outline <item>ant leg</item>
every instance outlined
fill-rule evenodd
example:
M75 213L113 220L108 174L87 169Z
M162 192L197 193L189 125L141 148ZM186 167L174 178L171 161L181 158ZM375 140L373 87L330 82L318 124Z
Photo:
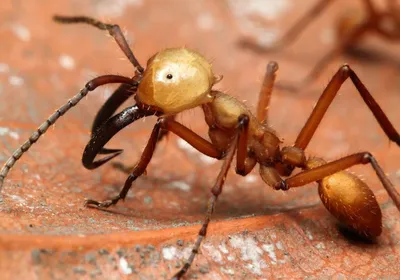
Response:
M236 173L240 175L245 176L252 171L257 162L254 158L248 156L248 141L249 119L247 115L241 115L239 119L238 134L239 132L237 147L237 153L236 162L237 160L236 169Z
M372 4L372 0L363 0L362 2L364 5L366 9L370 15L375 15L376 13L376 9L373 3Z
M390 12L397 21L400 21L400 5L397 0L387 0L387 10L390 11Z
M277 87L290 91L296 92L307 86L321 75L325 67L336 57L343 53L347 49L355 44L364 34L368 29L368 24L362 24L350 32L345 38L341 39L333 49L322 57L316 64L305 78L301 82L295 83L285 82L277 83Z
M240 140L241 136L248 126L249 121L249 117L245 115L240 115L238 121L238 125L236 134L229 147L223 164L221 168L220 172L214 185L211 191L213 196L209 200L205 220L198 234L198 236L190 256L182 268L174 275L172 279L176 280L180 279L188 270L193 262L195 257L199 250L202 240L206 237L208 225L211 219L211 215L213 214L215 207L216 202L223 189L223 185L235 153L237 146L244 142ZM239 150L238 155L239 157Z
M85 23L96 27L101 30L107 30L109 33L115 40L121 49L132 64L135 68L138 75L144 72L144 68L140 64L134 55L127 42L119 26L114 24L106 24L102 22L92 18L84 16L65 16L55 15L53 18L56 22L65 24L78 23Z
M51 125L52 125L63 115L70 109L79 103L89 92L94 90L98 87L106 84L117 83L134 84L134 81L130 78L117 75L104 75L93 79L87 83L83 89L76 95L70 99L69 99L67 103L56 110L46 121L41 124L38 128L29 138L25 143L16 150L13 153L3 166L0 171L0 191L1 191L4 181L7 175L10 170L21 157L25 152L27 152L32 145L37 142L41 135L43 135Z
M266 124L267 123L268 113L269 106L273 88L276 77L276 73L279 68L279 67L277 63L278 62L272 61L268 63L266 71L261 89L259 95L259 99L257 109L257 119L261 122Z
M343 170L359 164L371 164L384 187L398 209L400 211L400 195L385 174L374 157L369 152L363 152L350 155L329 163L320 158L310 158L303 163L301 168L305 171L283 180L276 174L274 168L268 167L259 170L264 181L276 189L287 190L291 188L303 186L314 181L318 183L318 191L320 198L327 210L343 224L347 226L354 231L368 238L374 238L380 235L382 230L382 216L380 208L373 193L363 181L354 175Z
M175 134L185 140L196 149L202 153L211 157L221 159L225 154L216 149L213 144L204 139L188 128L177 122L166 117L160 117L154 127L149 140L144 150L140 159L128 177L120 194L113 198L102 202L95 201L90 199L86 201L85 205L92 205L105 208L115 204L121 199L125 198L133 182L144 173L151 159L157 144L161 130L167 130ZM103 146L119 131L136 120L145 116L154 115L155 112L142 110L136 105L126 109L108 120L100 128L87 145L83 154L82 162L85 167L89 169L93 169L98 167L121 153L122 151L94 162L94 159Z
M274 188L286 190L289 188L302 186L312 182L321 180L326 177L358 164L371 164L383 185L400 211L400 195L386 176L376 160L370 153L366 152L351 155L327 164L323 164L318 167L314 168L308 166L304 154L304 150L308 145L329 106L338 92L342 84L350 77L350 78L361 96L390 140L396 142L400 147L400 136L377 103L363 84L354 72L348 65L343 65L333 77L315 106L310 116L296 140L294 146L282 149L282 159L284 163L290 164L307 170L285 180L275 180ZM355 178L349 181L356 184Z
M123 188L119 194L111 199L100 202L93 200L89 199L85 201L85 206L90 205L94 205L100 208L106 208L117 203L121 199L125 198L133 182L141 175L145 172L147 166L151 159L154 152L157 141L158 136L160 129L160 119L154 127L149 140L146 146L138 163L132 172L126 180ZM115 126L116 130L115 133L110 134L106 128L109 124L112 125L116 124L118 119L113 118L108 121L101 127L102 131L95 135L100 135L101 140L100 139L101 145L109 140L113 135L119 131L119 126ZM86 157L86 151L92 146L98 146L97 141L92 138L85 150L83 157L83 159L92 159L92 157ZM111 159L115 155L104 158L106 159L96 161L100 163L93 167L97 167ZM123 118L126 119L126 123L123 124L121 128L133 122L129 119ZM105 141L101 141L103 137ZM124 109L123 113L126 111ZM102 133L104 131L107 133Z
M309 118L299 134L293 147L286 147L282 149L283 169L287 169L287 171L280 172L286 176L289 176L294 166L303 168L305 164L305 160L304 151L308 145L332 101L339 91L342 84L350 77L353 83L366 104L374 115L376 119L390 140L396 143L400 146L400 136L387 117L370 93L352 69L348 65L344 65L338 70L325 89L314 108Z
M290 188L302 186L312 182L318 181L328 176L344 170L349 168L355 165L362 164L371 164L376 173L387 192L394 202L397 208L400 210L400 195L396 189L387 177L382 169L379 165L375 158L368 152L363 152L347 156L329 163L320 166L315 168L304 171L293 176L281 182L281 188L285 190Z
M308 12L294 24L292 26L282 37L280 40L271 46L267 47L260 46L256 43L252 42L247 39L242 39L240 43L243 46L270 52L275 51L281 49L286 46L290 45L310 23L313 19L319 15L330 3L334 2L334 0L319 0Z
M363 99L390 140L396 143L400 146L400 136L378 104L353 70L347 65L343 65L333 77L327 86L319 99L306 123L299 134L295 142L294 146L303 150L307 147L328 108L337 94L342 84L350 77L354 85Z
M397 42L400 38L400 10L391 10L389 11L381 14L378 16L380 17L375 19L376 23L375 26L375 30L382 36L386 39L390 41ZM392 23L390 25L381 23L388 22Z
M130 174L132 169L136 166L134 165L125 165L124 163L116 161L118 162L112 162L112 167L126 174ZM169 130L167 130L161 129L159 133L158 140L157 140L158 142L168 136L169 132ZM171 116L164 117L170 119L168 120L173 120L175 119L175 115Z

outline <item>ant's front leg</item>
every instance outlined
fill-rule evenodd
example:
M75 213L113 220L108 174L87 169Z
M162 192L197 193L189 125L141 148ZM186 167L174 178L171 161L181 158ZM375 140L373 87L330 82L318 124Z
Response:
M191 145L202 153L208 156L219 159L223 157L223 153L215 148L212 144L181 124L168 117L160 117L154 127L149 140L144 150L140 159L128 177L120 194L111 199L100 202L91 199L86 201L85 205L94 205L98 207L108 207L116 203L121 199L125 198L133 182L144 173L153 155L162 130L166 130L172 132L186 141ZM122 112L111 118L102 126L89 142L85 149L82 160L85 167L90 169L97 168L119 154L114 154L94 162L95 157L105 144L120 130L136 120L147 115L153 115L154 112L138 110L137 104L126 109Z
M100 202L90 199L86 200L85 205L94 205L98 207L105 208L117 203L121 199L125 199L126 196L133 182L140 176L145 172L146 168L152 157L156 146L157 140L160 130L160 121L158 121L154 127L149 140L146 146L138 163L132 172L128 177L125 182L124 187L118 195L111 199ZM88 148L90 144L89 142Z
M132 169L136 166L134 165L126 165L122 162L118 161L112 163L112 167L126 174L130 174ZM156 141L160 142L163 139L167 137L169 134L169 130L167 130L161 129L158 136L158 140ZM170 120L174 120L176 116L177 115L174 115L166 117L167 118Z

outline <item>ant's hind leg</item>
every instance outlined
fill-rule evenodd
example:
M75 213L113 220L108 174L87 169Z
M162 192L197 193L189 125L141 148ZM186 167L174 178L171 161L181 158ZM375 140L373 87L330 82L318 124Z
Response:
M375 117L377 121L389 139L400 146L400 136L378 104L356 74L348 65L344 65L337 72L331 80L318 101L292 147L283 148L281 153L283 162L306 170L281 182L276 176L275 186L284 190L295 187L299 187L316 181L321 185L321 180L331 178L333 179L324 186L332 186L326 189L338 187L343 193L335 197L321 196L322 200L327 207L339 220L343 219L352 218L349 212L359 213L364 212L366 219L369 217L367 211L373 212L372 208L376 208L372 198L373 194L365 184L360 180L353 177L347 173L347 175L339 175L339 172L358 164L371 164L385 189L394 202L397 208L400 210L400 194L389 180L376 160L371 154L367 152L354 154L329 163L318 164L318 168L310 165L310 160L304 161L304 151L310 142L315 132L323 118L328 108L339 91L340 87L349 77L360 95ZM379 235L380 229L376 226L369 235ZM357 195L353 200L348 197L349 194ZM338 204L336 214L331 211ZM361 224L355 224L356 227ZM333 178L330 176L337 176Z
M350 78L363 100L375 117L381 127L390 140L400 146L400 136L389 120L384 112L368 90L358 77L355 72L351 69L349 65L344 65L335 74L325 89L314 108L306 123L303 127L296 140L294 146L303 150L308 146L315 132L332 102L337 95L343 83L349 78Z
M284 180L281 185L285 190L291 188L303 186L312 182L318 182L319 186L318 190L321 200L327 209L340 221L358 233L369 238L374 238L380 235L382 230L382 216L380 208L375 196L368 186L360 179L351 173L344 171L352 166L362 164L371 164L379 179L399 211L400 209L400 195L396 189L387 177L375 158L368 152L361 153L353 154L334 161L327 163L323 160L318 158L311 158L308 160L304 171Z
M375 117L377 121L389 139L400 146L400 135L389 120L384 112L364 85L353 70L347 65L343 65L337 72L331 80L319 99L307 121L298 136L293 147L289 149L295 149L301 152L305 150L333 100L338 93L340 88L345 81L350 78L360 95ZM324 177L357 164L371 163L382 183L400 210L400 197L379 166L375 159L368 153L359 153L336 161L328 164L324 167L321 167L304 172L287 179L287 187L297 186L304 181L304 184L322 179ZM304 164L296 164L298 167L305 168ZM299 160L300 163L305 160Z

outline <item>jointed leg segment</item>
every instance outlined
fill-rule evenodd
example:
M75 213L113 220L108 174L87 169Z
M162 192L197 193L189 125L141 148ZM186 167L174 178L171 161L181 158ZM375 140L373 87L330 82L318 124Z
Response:
M349 78L350 78L361 96L390 140L400 146L400 136L378 104L352 69L347 64L339 69L326 88L315 106L309 118L297 138L293 147L287 147L288 150L300 149L299 151L304 150L308 145L310 141L332 101L337 94L342 84ZM280 181L275 180L275 184L281 189L286 190L290 188L302 186L312 182L320 180L328 176L351 167L358 164L365 164L370 163L374 169L380 180L399 210L400 210L400 195L384 173L375 158L369 152L364 152L351 155L312 169L307 170L285 180ZM294 165L305 169L307 164L305 158ZM293 160L284 162L287 164L293 164Z
M145 172L146 168L152 157L156 146L157 140L160 130L160 119L154 127L149 140L145 148L139 161L132 172L128 177L125 182L124 186L119 195L111 199L102 202L98 202L90 199L86 201L85 205L94 205L98 207L105 207L105 208L117 203L121 199L125 199L126 196L133 182L141 175Z
M248 116L243 115L239 120L238 126L239 132L237 147L237 160L236 173L241 175L244 176L248 174L253 168L255 164L255 162L254 161L254 165L250 164L246 164L246 160L248 157L248 151L247 146L248 148L249 126L249 120Z
M339 69L330 82L319 99L306 123L297 138L294 146L304 150L308 145L310 141L327 110L343 83L350 77L350 78L361 96L390 140L396 142L400 147L400 136L383 111L352 69L348 65L344 65Z
M202 241L205 237L207 233L207 229L217 201L219 195L221 194L226 177L235 153L236 149L238 149L238 158L239 156L239 148L238 143L241 143L240 139L248 124L249 120L248 116L242 115L239 117L237 130L231 144L228 149L225 159L213 188L211 190L212 196L209 200L205 220L198 234L198 237L192 250L192 252L189 258L181 269L181 270L176 273L172 279L176 280L181 278L187 271L190 267L195 257L199 250Z
M151 159L160 135L161 129L172 132L188 142L192 146L204 154L214 158L222 158L224 153L216 149L212 144L181 124L170 118L166 117L160 117L154 127L149 140L144 150L140 159L126 180L124 186L119 195L111 199L101 202L96 201L91 199L86 201L86 205L94 205L98 207L108 207L117 203L120 199L124 199L134 181L144 173ZM118 155L123 151L120 151L103 159L97 161L93 161L95 157L106 143L120 130L139 118L154 114L154 112L138 111L136 105L123 110L124 111L110 119L104 124L101 127L86 146L82 161L87 168L96 168Z
M293 176L281 182L282 188L286 190L290 188L303 186L309 183L318 181L328 176L347 169L355 165L362 164L371 164L373 168L387 192L394 202L397 208L400 210L400 195L397 191L393 185L389 180L376 160L369 152L363 152L347 156L312 169L304 171Z
M127 179L120 194L113 198L102 202L98 202L94 200L87 200L85 205L94 205L98 207L108 207L116 203L121 199L125 198L132 184L146 169L153 155L161 129L167 130L179 136L201 152L209 156L217 158L221 158L225 156L224 162L215 184L211 191L213 195L209 200L206 217L194 247L191 255L183 267L174 277L174 279L180 279L186 273L193 261L195 256L198 252L201 242L206 235L208 226L218 197L222 191L223 185L228 171L232 162L234 154L239 146L237 158L239 170L245 167L244 163L247 155L247 144L249 117L242 114L239 118L237 131L228 150L225 154L219 151L210 143L199 136L189 129L174 120L163 117L159 118L151 134L150 138L140 159L132 172ZM100 136L103 134L107 134L105 129L99 131L100 138L109 139L106 141L99 141L103 146L111 137ZM101 127L107 127L107 123L113 123L113 117ZM99 142L91 140L88 147L94 142ZM93 154L89 157L93 160Z
M267 124L268 112L270 101L274 85L276 77L276 73L278 70L278 64L274 61L272 61L268 63L266 71L262 85L259 95L259 98L257 108L257 119L261 122Z

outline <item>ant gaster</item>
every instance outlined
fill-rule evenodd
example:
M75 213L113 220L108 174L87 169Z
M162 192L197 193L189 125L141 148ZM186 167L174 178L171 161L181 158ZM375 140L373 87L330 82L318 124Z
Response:
M14 152L0 171L0 189L6 176L15 163L57 119L78 103L88 93L105 84L118 83L122 84L105 103L96 116L92 129L92 136L84 151L82 159L83 165L89 169L95 169L120 154L123 150L104 148L105 144L119 131L140 118L153 115L159 116L147 144L138 162L130 173L119 195L105 201L87 200L86 205L104 208L115 204L120 200L125 198L133 182L144 173L151 159L158 142L166 133L171 132L182 138L200 152L213 158L224 160L216 181L211 190L212 195L209 201L205 218L190 256L182 268L172 277L179 280L190 267L206 235L208 226L218 197L222 191L225 179L231 164L236 154L236 173L245 176L259 163L260 174L265 183L276 190L285 190L303 186L313 182L318 182L321 200L327 209L340 221L359 234L372 238L380 235L382 230L382 215L374 194L365 183L352 174L343 170L358 164L370 164L399 210L400 208L400 196L375 159L369 152L359 152L328 163L317 157L307 158L304 152L328 108L344 82L350 78L359 93L390 140L400 145L400 136L369 92L348 64L340 67L327 86L293 145L281 148L281 141L273 130L269 127L266 119L270 98L278 67L277 63L272 62L268 64L260 95L256 116L240 101L222 92L213 90L213 86L222 78L213 74L211 65L203 56L186 48L178 48L162 50L149 59L145 69L139 64L128 45L118 25L105 24L92 18L56 16L55 21L62 23L87 23L100 29L109 31L135 68L135 74L133 78L115 75L105 75L90 80L80 92L61 107L42 124L21 147ZM174 120L174 115L188 109L202 106L211 141L204 139L188 128ZM125 109L114 115L118 107L131 96L135 98L136 104ZM290 177L294 168L302 168L302 172ZM94 160L97 154L108 155L98 161Z

